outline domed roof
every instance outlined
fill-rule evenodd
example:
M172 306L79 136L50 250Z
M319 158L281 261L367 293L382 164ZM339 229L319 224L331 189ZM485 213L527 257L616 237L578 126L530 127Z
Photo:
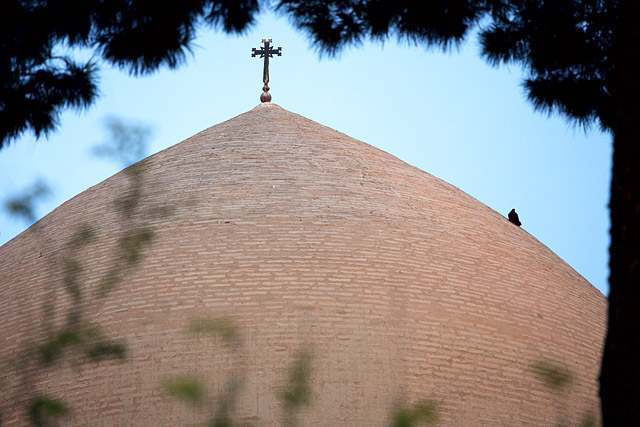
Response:
M22 419L25 390L63 397L74 409L70 416L73 425L184 425L205 417L162 393L163 377L193 372L214 390L222 391L226 380L241 371L244 385L238 395L236 418L259 425L276 425L284 410L278 394L287 381L287 370L299 348L313 348L311 404L300 413L301 426L386 425L394 404L429 399L438 403L440 425L553 425L560 419L576 420L589 411L599 412L597 384L607 305L605 297L536 238L461 190L382 151L268 102L154 155L74 197L0 249L0 341L5 343L1 363L8 397L0 410L9 425ZM127 362L71 363L33 371L16 371L14 362L31 341L44 334L50 324L63 324L74 284L81 288L81 316L99 323L108 336L127 340ZM195 338L184 332L189 320L205 316L228 319L236 325L240 339L233 345L211 338ZM566 366L573 376L568 390L548 390L531 371L539 360ZM138 246L121 246L137 237L145 241L142 261L136 265ZM92 230L93 237L80 245L76 237L78 229ZM107 283L117 284L107 296L97 296Z

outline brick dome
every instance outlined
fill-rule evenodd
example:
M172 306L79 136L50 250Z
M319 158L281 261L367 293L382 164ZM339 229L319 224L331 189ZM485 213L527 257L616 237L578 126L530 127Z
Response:
M464 192L382 151L268 102L145 159L138 169L126 169L63 204L26 231L0 248L0 373L4 396L0 409L7 426L25 423L23 407L28 396L36 392L61 397L72 407L65 425L188 425L206 416L163 393L161 382L164 377L194 372L215 392L223 390L225 381L240 371L243 379L234 418L260 426L277 425L284 411L278 397L295 353L303 346L312 349L311 404L299 413L302 426L384 426L395 403L430 399L438 403L440 425L555 425L560 418L575 423L589 410L598 413L597 380L606 319L606 298L536 238ZM31 343L63 323L70 304L70 283L80 283L82 318L99 323L106 335L127 341L127 360L80 363L72 353L47 369L18 363ZM233 345L212 337L194 338L184 328L191 319L210 316L227 319L237 325L239 338ZM137 233L135 223L154 235L137 267L122 266L117 246L124 233ZM544 359L569 368L574 377L567 390L549 390L532 374L532 365ZM106 278L119 276L123 279L104 298L96 295ZM93 230L93 237L80 247L73 238L80 226ZM123 216L123 194L135 202Z

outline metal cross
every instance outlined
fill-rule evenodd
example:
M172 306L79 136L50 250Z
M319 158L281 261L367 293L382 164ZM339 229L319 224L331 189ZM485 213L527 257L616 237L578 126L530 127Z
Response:
M282 50L281 46L276 49L270 46L272 39L262 39L263 46L257 50L256 48L252 48L252 57L255 57L256 55L260 55L260 58L264 58L263 81L266 85L269 81L269 57L273 57L274 53L278 56L282 56Z
M282 50L281 46L276 49L270 46L272 39L262 39L263 46L260 49L252 48L252 57L259 55L260 58L264 58L263 79L264 85L263 89L263 93L260 98L262 102L268 102L271 100L271 96L268 92L269 88L268 86L269 78L269 58L274 56L272 55L282 56Z

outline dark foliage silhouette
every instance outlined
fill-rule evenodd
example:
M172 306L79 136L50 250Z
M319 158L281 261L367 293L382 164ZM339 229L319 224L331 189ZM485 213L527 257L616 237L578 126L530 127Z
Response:
M597 122L606 130L612 127L612 106L608 86L613 66L611 54L616 17L617 0L606 1L590 0L561 0L544 2L527 0L459 0L449 1L329 0L281 0L276 8L290 17L298 27L306 32L316 46L332 55L347 46L361 44L365 39L384 40L392 36L420 45L441 47L447 49L462 42L475 28L479 27L483 55L490 64L513 63L521 65L526 73L524 84L529 98L537 108L550 112L559 112L586 125Z
M100 59L136 75L147 74L163 66L174 68L184 62L197 28L202 23L229 33L240 32L251 24L258 9L257 0L188 0L177 2L118 0L108 2L95 0L6 0L3 5L0 21L0 148L26 131L31 131L38 137L56 129L60 112L70 108L87 108L98 97L97 67ZM78 60L77 49L89 50L92 54L90 60Z

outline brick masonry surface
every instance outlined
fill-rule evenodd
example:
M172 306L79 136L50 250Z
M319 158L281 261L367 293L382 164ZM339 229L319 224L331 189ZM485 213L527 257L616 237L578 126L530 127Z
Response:
M5 426L25 425L25 400L37 392L63 398L72 408L62 425L123 426L172 426L204 421L214 408L193 408L163 393L162 378L185 374L201 377L213 395L221 393L232 376L243 379L233 417L258 426L280 425L284 412L278 395L287 382L287 371L299 349L312 348L312 403L298 415L302 426L387 426L393 405L427 399L437 401L441 426L552 426L563 420L576 426L587 411L598 413L597 380L606 320L606 298L538 240L466 193L380 150L267 102L148 158L136 169L126 169L66 202L0 249L0 408ZM68 290L71 272L81 285L83 318L100 324L107 336L127 341L127 361L83 362L71 351L51 368L37 367L27 350L64 322L70 305ZM237 325L240 338L232 344L212 336L196 337L185 331L188 320L205 316L225 317ZM122 267L117 240L140 227L153 230L153 239L137 268ZM567 390L551 391L535 378L530 366L543 359L569 368L574 378ZM94 230L94 238L74 247L72 237L84 223ZM125 278L104 298L96 291L114 274ZM115 207L124 194L134 199L128 219Z

